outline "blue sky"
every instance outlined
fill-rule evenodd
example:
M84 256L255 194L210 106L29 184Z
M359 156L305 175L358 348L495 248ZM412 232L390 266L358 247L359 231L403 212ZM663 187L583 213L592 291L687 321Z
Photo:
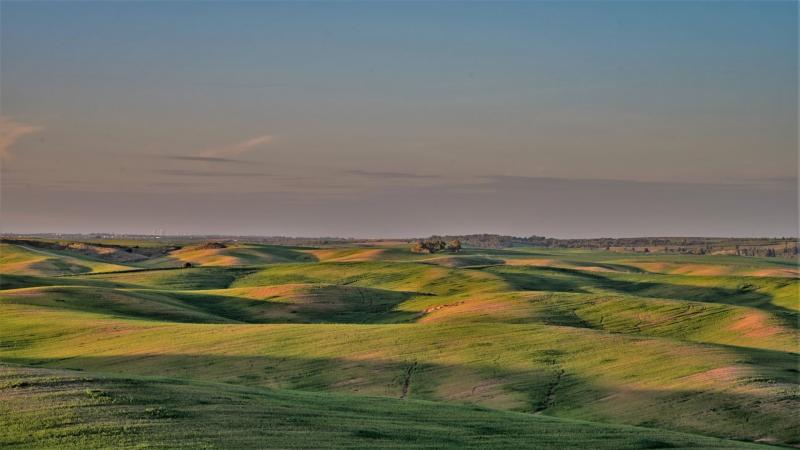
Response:
M215 232L271 234L406 235L459 232L496 232L579 236L650 234L760 235L797 234L797 4L793 2L244 2L2 2L0 93L4 231L146 231L156 227L189 233ZM615 180L614 195L631 207L576 215L573 211L606 186L601 180ZM204 211L190 198L225 202L227 216L201 219ZM642 212L666 196L679 218ZM424 211L407 211L419 194L437 200ZM154 195L196 209L181 211L146 200ZM365 226L377 209L391 221ZM97 196L108 193L127 200L127 207ZM761 204L756 208L738 203L737 198ZM713 204L698 204L698 198L714 198ZM281 218L258 212L280 210ZM54 202L68 209L54 213Z

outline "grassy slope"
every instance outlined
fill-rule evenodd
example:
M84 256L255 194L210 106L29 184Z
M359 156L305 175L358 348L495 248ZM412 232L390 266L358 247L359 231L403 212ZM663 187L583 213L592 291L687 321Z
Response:
M313 256L293 248L268 245L248 244L232 244L224 248L204 248L200 246L193 246L170 252L167 256L153 259L140 264L144 267L158 268L163 267L178 267L186 263L190 263L194 265L213 266L247 266L299 261L313 261L317 259Z
M758 448L754 445L658 430L606 425L423 402L327 395L150 378L88 375L80 372L47 370L0 365L0 445L4 448L142 448L362 448L366 446L388 448L590 448L605 449L686 448Z
M2 273L0 276L0 289L12 289L51 286L88 286L111 287L126 287L125 283L104 280L100 278L92 279L87 279L75 277L68 277L64 276L56 277L10 274Z
M528 412L541 411L557 416L664 427L702 433L753 439L769 438L788 443L797 440L795 387L796 359L782 353L696 345L661 339L630 337L577 328L536 325L485 324L455 325L213 325L115 320L84 312L45 310L27 305L3 304L4 328L0 333L5 348L0 354L4 360L45 366L180 377L272 387L401 397L407 372L415 372L407 395L413 398L462 402ZM557 386L557 399L549 398L552 385Z
M617 273L593 273L569 269L520 266L502 266L485 269L500 276L519 290L543 290L559 292L613 292L647 297L709 302L756 307L797 321L799 308L797 279L789 278L705 276Z
M423 262L430 264L440 265L446 267L464 268L488 266L502 264L504 261L500 259L496 259L480 255L458 255L456 256L447 256L437 257L421 260Z
M122 265L109 263L91 259L78 254L52 250L46 250L2 243L0 247L0 273L7 274L38 275L54 275L109 271L130 269L130 267Z
M505 294L475 298L441 307L433 307L430 312L419 320L424 323L481 323L494 322L522 324L527 323L537 323L590 328L617 333L667 337L688 341L792 352L797 350L798 335L797 330L768 314L757 309L696 302L659 299L616 294L603 294L536 292Z
M698 256L694 255L649 254L635 253L618 253L583 250L570 250L527 248L523 248L512 251L499 251L500 255L510 264L537 265L586 270L634 272L646 272L666 274L720 276L748 276L793 277L800 275L800 270L796 261L777 258L761 258L711 255Z
M244 268L216 267L92 275L62 278L8 277L2 282L7 291L0 293L0 359L26 364L145 375L164 375L245 385L447 401L565 417L669 428L726 437L800 443L793 411L797 408L797 281L785 278L675 275L644 273L634 264L618 261L631 255L578 252L550 252L550 258L569 259L573 267L534 267L524 261L542 257L530 250L471 252L454 259L518 259L523 265L467 269L401 261L403 252L393 248L367 254L363 249L310 252L317 258L347 262L293 263ZM247 325L242 322L305 322L311 325ZM747 263L761 268L772 261L753 260ZM346 325L405 321L399 325ZM422 259L409 254L408 261Z
M70 277L74 279L84 279L90 282L96 282L100 281L125 284L131 286L150 288L183 290L184 289L219 289L226 288L238 278L254 271L254 269L217 267L206 267L202 268L142 270L132 272L85 275L78 277Z

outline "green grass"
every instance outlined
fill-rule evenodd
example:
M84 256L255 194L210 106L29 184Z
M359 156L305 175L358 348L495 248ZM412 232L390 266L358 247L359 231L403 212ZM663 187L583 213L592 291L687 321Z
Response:
M669 274L720 275L746 276L751 275L783 277L792 272L794 277L799 273L797 260L774 258L741 257L722 255L681 255L658 253L649 254L639 253L624 253L569 249L516 248L512 251L506 250L493 251L500 257L511 259L546 259L554 261L550 264L564 268L582 268L594 266L622 272L645 272Z
M203 448L576 448L617 449L686 448L760 448L756 445L651 429L606 425L426 402L265 389L158 378L88 375L80 372L46 370L0 365L0 430L0 446L7 448Z
M400 322L415 319L418 314L396 310L396 306L411 296L407 293L363 287L315 284L311 285L284 285L273 288L247 288L189 291L146 289L115 289L104 286L88 286L70 285L7 289L0 291L0 305L27 305L54 310L79 311L126 319L141 319L155 321L198 323L365 323Z
M673 298L683 300L697 301L756 307L796 320L800 305L798 298L798 284L796 279L786 278L676 275L616 273L595 273L572 269L519 266L502 266L489 268L485 271L499 275L517 290L537 290L563 292L610 292L657 298Z
M776 317L754 308L750 308L690 301L641 297L619 294L596 294L565 292L535 292L525 293L502 294L474 299L436 310L423 317L422 321L430 323L483 323L494 322L524 324L531 323L590 328L615 333L667 337L689 341L793 352L797 350L798 334L795 328Z
M503 264L503 260L491 258L483 255L457 255L455 256L445 256L437 257L421 260L421 262L449 267L462 268L478 268L487 266Z
M1 359L24 364L95 371L169 376L257 386L401 397L404 373L415 364L418 371L409 390L410 398L466 403L525 412L541 410L555 416L661 427L700 433L754 439L773 437L786 442L796 440L796 400L792 400L796 386L796 358L784 353L699 345L655 338L641 338L577 328L540 325L485 324L445 325L275 325L167 324L161 322L121 321L84 312L47 310L26 305L3 305L5 327L0 333L4 346ZM556 401L547 400L549 387L558 380L560 370L567 374L558 383Z
M156 258L143 262L141 266L150 268L179 267L186 263L190 263L194 265L217 266L246 266L299 261L315 261L316 259L313 255L303 252L298 248L283 247L271 245L245 244L230 244L223 248L204 249L202 245L196 246L190 246L171 252L166 256Z
M416 255L401 247L310 249L238 244L211 255L198 268L146 269L64 276L0 275L0 356L11 378L53 379L52 386L0 391L17 404L0 413L0 425L11 422L17 446L94 447L135 445L204 447L236 442L241 446L312 447L316 445L376 447L544 447L641 448L722 446L738 444L670 433L666 430L731 439L794 445L800 443L798 368L798 279L766 271L782 264L751 258L634 255L602 252L519 249L490 251L468 250L459 255ZM670 267L657 274L650 263L684 264L689 272ZM31 402L29 419L15 419L27 398ZM110 398L138 398L134 403L101 403ZM476 432L471 423L486 423L490 433ZM717 275L697 272L701 265L712 266ZM763 276L730 275L756 271ZM163 264L154 259L141 265Z
M47 286L89 286L112 287L124 287L129 286L124 283L109 281L98 278L94 279L87 279L75 277L68 277L64 276L58 277L53 277L26 275L7 274L0 274L0 289L12 289Z
M78 253L28 247L10 244L0 243L0 273L7 274L38 275L54 275L99 272L130 269L130 267L118 264L114 264L89 258Z
M118 273L105 273L81 276L81 278L91 282L103 281L147 288L192 289L217 289L226 288L238 278L252 272L252 269L219 267L204 267L202 268L184 268L129 271Z
M242 287L294 283L320 283L371 287L429 295L447 296L461 294L472 295L488 291L499 291L508 286L500 278L474 271L458 270L425 264L398 262L380 262L323 263L296 265L289 264L272 266L237 279L232 283L230 287Z

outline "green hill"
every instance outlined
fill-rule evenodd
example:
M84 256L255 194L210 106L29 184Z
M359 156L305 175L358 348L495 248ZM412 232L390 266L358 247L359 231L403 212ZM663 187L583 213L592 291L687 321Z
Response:
M270 439L276 447L312 447L322 438L341 446L385 446L516 447L573 447L608 448L725 447L739 444L670 433L665 430L729 439L790 445L800 444L798 364L798 279L792 277L657 273L637 268L654 257L574 251L551 251L548 265L535 249L472 251L431 261L397 246L382 249L267 249L282 258L221 267L216 259L192 268L135 269L64 276L0 275L0 359L12 379L46 377L58 392L36 388L3 390L21 409L30 400L31 414L54 427L27 427L14 417L16 409L1 411L0 423L13 423L15 445L104 446L154 442L157 436L178 446L223 446L228 438L246 447L258 447L257 439ZM279 403L296 405L284 423L249 411L272 411ZM91 396L86 391L119 392L107 398L134 398L138 409ZM702 264L703 257L671 256L673 263ZM747 258L748 267L768 267L772 262ZM84 435L75 417L92 417ZM468 424L479 422L494 431L484 433ZM725 264L719 256L707 264ZM470 264L490 260L506 264ZM248 436L246 426L261 430ZM637 430L640 440L623 430ZM65 404L46 403L63 397Z
M105 262L74 253L47 249L43 249L11 244L0 243L0 273L7 274L40 275L55 275L110 271L130 269L130 266Z
M157 378L90 375L81 372L34 369L10 365L0 365L0 435L0 445L4 448L219 448L353 448L366 446L385 448L571 448L622 449L683 448L760 448L756 445L651 429L606 425L427 402L309 393Z

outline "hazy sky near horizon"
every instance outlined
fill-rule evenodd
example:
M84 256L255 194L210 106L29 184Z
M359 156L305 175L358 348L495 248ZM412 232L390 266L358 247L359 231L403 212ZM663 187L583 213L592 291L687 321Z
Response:
M199 233L381 237L480 232L566 237L657 235L798 235L797 2L790 2L375 2L1 2L0 7L0 232L83 231Z

